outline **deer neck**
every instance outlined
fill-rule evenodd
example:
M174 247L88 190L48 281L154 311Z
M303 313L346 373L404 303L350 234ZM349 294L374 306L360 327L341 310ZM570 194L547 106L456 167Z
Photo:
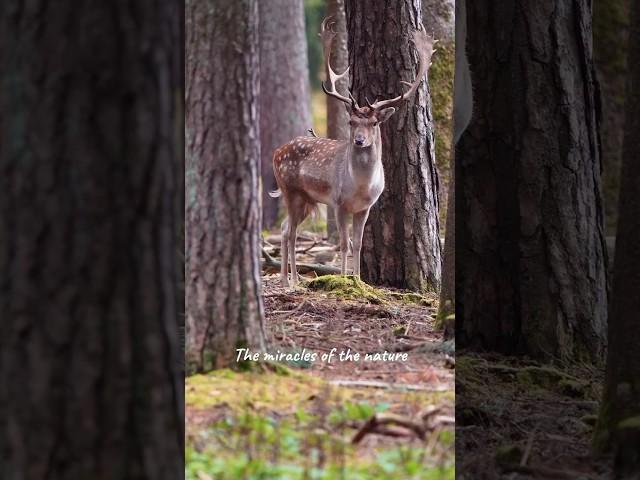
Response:
M382 167L381 156L382 151L379 132L375 140L367 147L356 147L351 141L347 156L348 170L354 180L369 181L373 176L377 174Z

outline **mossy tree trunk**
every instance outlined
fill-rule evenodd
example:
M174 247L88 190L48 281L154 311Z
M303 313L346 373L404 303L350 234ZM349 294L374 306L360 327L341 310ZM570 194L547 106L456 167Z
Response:
M335 38L331 53L331 64L335 72L342 73L348 66L347 36L344 0L327 0L327 16L333 16L335 23L334 30L339 33ZM327 137L334 139L349 139L350 133L348 122L349 116L344 103L328 95L326 99L327 111ZM327 207L327 232L329 241L338 244L338 235L335 213L331 207ZM345 93L349 87L347 78L337 82L338 91Z
M487 0L467 3L467 48L474 86L474 112L472 122L457 145L456 210L456 341L464 346L514 353L526 353L535 357L601 361L604 352L607 308L606 257L600 177L599 125L597 88L592 57L590 0L498 4Z
M596 444L601 448L615 450L617 478L634 479L640 477L640 348L640 323L638 317L640 310L640 296L638 292L640 280L640 199L637 194L640 183L640 62L640 4L636 2L633 6L629 51L630 77L627 90L624 150L622 163L618 223L613 274L613 285L608 327L609 343L604 394L599 420L596 430Z
M263 229L275 226L278 215L278 200L270 197L267 192L277 189L272 163L273 153L276 148L297 136L305 135L312 124L310 108L309 69L307 55L307 41L305 31L303 0L269 0L259 2L260 97L259 118L260 126Z
M386 186L378 202L373 206L364 232L361 265L363 279L371 283L418 290L436 290L440 287L441 264L441 247L439 235L438 198L439 181L435 163L434 132L429 89L426 80L413 97L404 102L392 117L381 126L383 151L382 156ZM421 22L420 2L416 0L402 0L392 5L383 0L364 2L346 1L346 13L349 36L349 60L352 78L351 90L361 106L366 104L366 99L389 98L397 96L403 87L401 81L411 82L416 75L418 59L410 39L412 33Z
M422 5L423 24L428 32L432 32L439 41L437 46L438 50L429 74L429 79L433 103L433 111L435 126L436 155L440 181L440 221L445 223L445 241L443 247L443 263L438 318L439 327L444 328L445 339L452 339L455 335L455 329L452 317L454 313L455 295L455 205L454 161L452 145L453 119L453 93L454 85L456 20L455 8L459 8L454 0L423 0Z
M264 348L264 315L261 297L259 250L260 212L259 206L260 146L258 123L258 21L257 0L187 0L187 55L186 148L188 173L187 246L186 312L187 316L187 357L190 370L203 371L235 364L236 347Z
M625 113L624 103L625 97L625 84L628 72L627 61L627 50L630 7L632 0L593 0L593 25L594 56L601 88L602 106L601 139L602 138L603 191L605 210L605 222L607 235L615 237L620 181L620 169L623 145Z
M178 334L183 302L180 230L183 224L183 82L181 26L185 20L182 2L140 3L133 11L127 2L27 2L8 0L0 3L0 267L0 320L0 478L8 480L77 479L126 480L174 480L184 473L184 380Z

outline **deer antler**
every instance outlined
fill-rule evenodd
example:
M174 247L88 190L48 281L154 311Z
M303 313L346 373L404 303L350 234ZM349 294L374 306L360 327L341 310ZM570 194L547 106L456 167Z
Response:
M341 74L337 75L330 65L331 46L336 33L332 28L335 22L332 22L333 16L331 16L324 19L321 25L320 37L322 42L326 66L331 90L327 89L324 82L322 82L322 88L325 93L326 94L343 102L352 105L353 108L358 108L357 103L349 91L349 97L344 96L337 92L336 86L336 82L345 77L349 71L349 67Z
M384 108L398 105L405 99L411 96L417 89L421 81L431 64L431 59L434 52L435 54L434 45L438 42L434 38L427 34L423 25L421 30L417 30L413 32L413 42L419 54L419 69L416 77L412 83L401 81L401 83L409 86L409 90L394 98L385 100L377 101L373 104L370 104L370 107L377 110Z

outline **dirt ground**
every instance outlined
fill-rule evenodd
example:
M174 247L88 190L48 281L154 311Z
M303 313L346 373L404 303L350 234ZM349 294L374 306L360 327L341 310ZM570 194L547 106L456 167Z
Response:
M482 355L459 351L457 355L456 404L458 414L456 432L457 479L564 479L589 480L613 478L610 470L611 458L594 456L591 446L592 435L601 391L603 372L588 365L543 365L530 361L486 354Z

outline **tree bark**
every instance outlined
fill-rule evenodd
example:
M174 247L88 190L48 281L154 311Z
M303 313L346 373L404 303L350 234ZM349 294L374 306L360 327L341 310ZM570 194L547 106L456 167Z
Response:
M535 357L601 361L604 351L607 301L606 256L600 176L599 128L597 86L592 58L590 1L574 0L565 3L525 2L517 7L488 1L467 2L467 50L474 83L474 114L470 127L461 138L457 150L456 341L463 346L495 350L511 354L524 352Z
M260 143L258 127L258 13L256 0L187 0L187 81L186 144L187 161L190 172L187 218L187 353L190 370L203 371L235 364L235 348L246 347L264 349L264 314L261 296L259 235L260 218L258 181L260 177Z
M440 287L441 257L438 212L438 176L435 163L433 121L431 113L431 102L427 81L423 83L414 96L406 101L391 118L381 126L386 187L378 202L373 207L364 233L362 253L362 275L366 282L416 290L436 290ZM383 0L369 2L346 1L346 14L349 36L349 59L352 77L352 91L361 105L366 105L366 99L387 98L398 95L402 88L401 80L412 82L416 72L418 60L409 35L421 23L420 2L416 0L403 0L392 6Z
M438 316L439 320L439 327L444 328L444 337L446 341L455 338L455 293L455 198L455 157L452 156L451 162L448 197L447 202L450 207L447 211L446 222L445 239L443 250L442 282L440 291Z
M133 11L127 2L23 2L8 0L0 3L0 266L0 317L3 323L0 344L0 478L9 480L76 479L177 479L184 473L184 381L178 337L183 273L178 256L182 249L178 227L183 226L182 177L183 79L181 25L185 15L181 2L142 3Z
M637 316L640 311L640 298L638 291L640 279L640 200L637 193L640 180L640 89L640 4L634 2L629 47L629 58L630 78L627 89L625 129L618 225L613 274L613 286L608 328L609 342L605 386L599 421L596 430L596 444L602 448L613 448L616 452L616 463L617 478L637 478L640 473L640 349L640 323Z
M339 33L335 38L331 53L331 64L335 72L342 73L348 66L347 36L344 0L327 0L327 16L333 16L335 23L334 30ZM350 138L349 122L349 115L343 102L327 95L326 99L327 111L327 138L346 140ZM327 207L327 230L328 240L337 244L339 235L337 228L335 213L332 207ZM340 92L346 92L349 86L346 78L337 82L336 86ZM325 80L329 76L325 72Z
M446 192L446 199L442 208L446 208L445 240L443 250L442 284L440 292L438 318L439 327L444 328L444 340L452 340L455 336L455 182L455 141L447 135L446 140L453 146L449 152L449 168L444 171L445 181L441 182ZM461 89L461 79L456 77L460 72L461 65L457 65L461 52L455 50L457 41L466 37L466 27L461 25L461 21L466 22L466 17L463 12L461 2L456 3L449 0L428 0L423 3L423 14L426 31L433 30L437 38L442 38L445 44L453 44L454 52L454 68L458 73L454 75L454 88ZM452 132L464 129L466 125L450 126ZM452 125L454 121L453 112L457 106L453 105L452 114L448 119ZM464 42L461 42L462 53L464 51ZM450 99L453 103L453 93Z
M439 42L450 43L454 41L455 31L455 0L422 0L422 15L423 21L428 33L432 34Z
M303 4L303 0L271 0L259 2L260 97L260 127L263 228L269 228L275 225L278 215L278 201L268 196L268 192L277 189L272 163L273 153L276 148L297 136L306 135L308 130L312 125L310 107L309 73Z
M594 56L602 98L602 118L601 127L602 149L602 172L603 194L605 209L605 223L607 235L615 238L620 180L620 173L623 145L625 114L625 85L628 73L627 56L628 32L631 0L593 0L593 26Z

